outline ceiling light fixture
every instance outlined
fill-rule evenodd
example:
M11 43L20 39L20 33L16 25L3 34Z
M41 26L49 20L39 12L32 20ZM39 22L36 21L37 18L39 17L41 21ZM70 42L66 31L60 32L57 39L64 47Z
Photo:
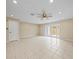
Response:
M57 12L60 14L62 14L62 12Z
M53 0L50 0L50 3L53 3Z
M14 2L12 3L17 4L17 1L15 0L12 1Z

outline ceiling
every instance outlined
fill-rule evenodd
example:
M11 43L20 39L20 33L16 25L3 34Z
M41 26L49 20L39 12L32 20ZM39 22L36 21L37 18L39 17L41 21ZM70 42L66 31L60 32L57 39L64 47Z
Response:
M13 17L17 18L21 21L26 21L27 22L40 24L43 23L51 22L58 21L62 19L68 19L73 17L73 0L53 0L52 4L50 1L51 0L6 0L7 5L6 10L6 16L9 17ZM45 9L48 13L52 13L53 17L48 19L49 20L42 20L39 18L35 16L31 16L30 13L40 13L42 9Z

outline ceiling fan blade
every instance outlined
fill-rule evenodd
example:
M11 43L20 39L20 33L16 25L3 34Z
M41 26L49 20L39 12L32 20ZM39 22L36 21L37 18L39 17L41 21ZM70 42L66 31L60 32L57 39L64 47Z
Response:
M38 16L36 17L42 18L42 16Z
M52 13L47 12L48 15L52 15Z
M41 15L41 13L35 14L36 13L31 13L29 14L33 16L34 15Z
M50 17L54 17L52 16L47 16Z
M41 14L36 14L39 15L41 16Z

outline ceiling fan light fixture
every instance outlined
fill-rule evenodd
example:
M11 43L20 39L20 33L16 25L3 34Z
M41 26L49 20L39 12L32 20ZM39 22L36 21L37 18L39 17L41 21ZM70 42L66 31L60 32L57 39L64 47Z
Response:
M42 19L47 19L52 17L52 15L49 15L45 10L41 10L43 11L39 14L30 13L31 16L36 16Z

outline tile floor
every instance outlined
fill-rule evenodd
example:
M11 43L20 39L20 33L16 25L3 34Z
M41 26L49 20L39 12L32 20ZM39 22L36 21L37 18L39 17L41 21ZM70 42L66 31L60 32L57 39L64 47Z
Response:
M38 37L35 37L27 39L20 39L19 41L15 41L7 43L7 47L6 48L7 54L6 58L9 59L73 59L73 47L72 42L66 41L60 39L48 37L36 36Z

